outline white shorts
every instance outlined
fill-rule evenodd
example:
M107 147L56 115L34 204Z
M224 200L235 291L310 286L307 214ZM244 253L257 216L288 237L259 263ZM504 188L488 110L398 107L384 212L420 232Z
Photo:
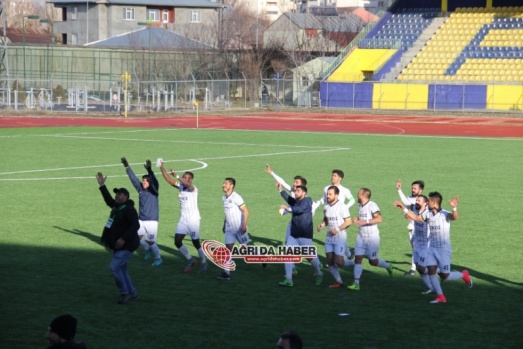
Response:
M333 253L338 256L344 256L346 255L346 251L348 247L347 245L346 234L344 239L343 236L330 236L326 238L325 247L325 253Z
M409 241L410 241L412 245L413 242L414 232L413 230L409 230L408 233L409 237Z
M417 247L415 246L413 250L413 260L415 264L418 264L422 266L426 266L426 262L427 250L428 248L425 246L421 247Z
M180 220L176 228L175 234L189 235L192 240L198 240L200 237L200 219L187 220L183 219L184 220Z
M248 232L242 233L239 229L235 231L230 231L226 230L225 233L225 243L226 245L230 244L234 244L237 240L239 244L244 245L248 244L249 240L249 236Z
M158 226L158 221L147 221L139 220L140 227L138 231L138 234L140 237L145 236L145 240L151 242L155 242L157 238Z
M440 273L450 273L451 269L451 264L452 250L450 245L446 245L440 248L435 248L429 247L427 250L425 262L425 266L438 266Z
M355 248L354 248L356 256L364 256L366 255L369 259L373 260L378 258L378 255L380 247L380 236L378 235L363 238L358 234L356 241Z

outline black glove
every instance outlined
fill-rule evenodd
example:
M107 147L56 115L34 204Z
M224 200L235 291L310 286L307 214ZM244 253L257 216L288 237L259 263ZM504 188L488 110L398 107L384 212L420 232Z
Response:
M147 159L144 165L145 169L148 171L152 170L151 169L151 161L148 159Z
M121 161L125 168L129 167L129 165L127 160L124 156L123 158L122 156Z

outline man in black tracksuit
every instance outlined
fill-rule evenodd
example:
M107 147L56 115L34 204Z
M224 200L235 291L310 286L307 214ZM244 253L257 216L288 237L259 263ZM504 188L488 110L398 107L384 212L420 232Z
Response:
M287 242L287 246L312 246L313 229L312 208L312 199L307 196L307 189L304 185L299 185L294 188L294 198L283 189L281 184L278 182L278 189L281 195L288 204L292 215L290 234ZM320 269L320 263L317 256L314 258L308 258L314 270L315 282L317 286L321 285L323 278L323 274ZM293 263L285 263L286 278L278 284L281 286L293 287L292 274Z
M118 303L122 305L138 298L138 294L130 277L127 270L128 261L140 244L140 240L138 234L139 224L137 211L134 206L134 202L129 199L129 192L124 188L114 188L115 197L113 198L105 185L106 178L102 173L98 172L97 177L101 192L105 202L111 209L110 215L104 228L101 239L102 244L113 251L113 257L110 264L110 268L120 295Z

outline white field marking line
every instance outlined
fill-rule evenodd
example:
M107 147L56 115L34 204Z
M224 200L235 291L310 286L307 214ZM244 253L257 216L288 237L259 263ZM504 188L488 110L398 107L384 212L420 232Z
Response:
M267 147L309 148L316 149L320 148L333 149L338 149L338 147L314 146L293 145L273 144L264 144L244 143L222 142L210 142L198 141L176 140L159 140L123 138L103 137L95 137L77 136L57 135L53 135L49 137L65 138L86 139L109 140L123 141L142 142L169 143L199 144L220 145L245 146L251 146L258 147L262 146Z
M98 168L119 167L123 166L121 163L120 164L100 165L96 165L76 167L59 168L49 169L27 170L23 171L9 172L1 172L0 175L6 175L19 174L41 172L64 171L72 170ZM194 159L184 159L180 160L164 160L163 163L178 162L188 162L190 161L199 163L203 166L197 168L184 170L185 171L189 171L203 169L209 166L207 163ZM133 163L129 165L143 165L143 163ZM182 171L181 169L177 171ZM122 177L126 177L126 175Z
M92 179L97 177L94 174L93 176L81 177L61 177L43 178L39 178L17 179L12 178L8 179L0 179L0 183L2 181L28 181L51 180L59 180L82 179ZM179 172L191 171L195 171L203 169L204 169L209 166L204 162L196 160L191 160L202 164L202 166L197 168L188 169L180 170L175 170ZM114 178L129 177L126 175L110 175L106 177ZM173 161L169 161L167 162L184 161L182 160L171 160ZM105 165L108 166L119 166L117 165ZM26 172L28 171L24 171L22 172Z
M164 163L173 162L192 161L201 163L203 166L192 170L196 170L208 168L208 164L200 160L217 160L241 158L246 158L268 156L287 155L322 152L339 151L350 150L350 148L338 148L336 149L310 150L306 151L281 152L277 153L255 154L246 155L228 156L208 158L190 159L184 159L164 161ZM0 175L29 173L38 172L63 171L77 169L85 169L105 167L114 167L121 166L121 164L113 165L90 166L66 168L54 169L33 170L12 172L6 172L0 173ZM0 179L0 181L22 181L45 180L77 179L93 179L92 175L87 177L73 177L43 178L21 179ZM128 177L125 175L118 175L110 177ZM177 170L178 172L183 170ZM187 171L192 171L190 170L184 170Z

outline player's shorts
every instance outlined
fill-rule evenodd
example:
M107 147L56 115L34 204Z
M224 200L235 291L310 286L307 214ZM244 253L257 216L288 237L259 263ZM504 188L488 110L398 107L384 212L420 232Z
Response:
M139 220L140 227L138 231L138 236L139 234L140 238L145 237L145 240L151 242L155 242L157 238L158 226L158 221L150 221Z
M422 266L426 266L425 263L426 263L427 249L428 249L426 246L420 247L415 246L413 250L413 260L415 264L418 264Z
M358 234L356 241L355 248L354 248L356 256L366 256L371 260L379 258L378 256L380 245L380 237L378 234L368 237L362 237Z
M327 236L325 244L325 253L333 253L338 256L345 256L347 251L347 247L346 232L341 232L334 236Z
M180 220L176 228L175 234L189 235L192 240L198 240L200 237L200 219L187 220L183 219L185 220Z
M225 243L226 245L230 244L234 244L237 240L239 244L244 245L248 244L249 240L249 236L248 232L243 233L238 229L234 231L228 230L225 231Z
M451 264L452 250L450 245L446 245L440 248L436 248L428 247L425 260L425 266L438 266L440 273L450 273L451 269Z

